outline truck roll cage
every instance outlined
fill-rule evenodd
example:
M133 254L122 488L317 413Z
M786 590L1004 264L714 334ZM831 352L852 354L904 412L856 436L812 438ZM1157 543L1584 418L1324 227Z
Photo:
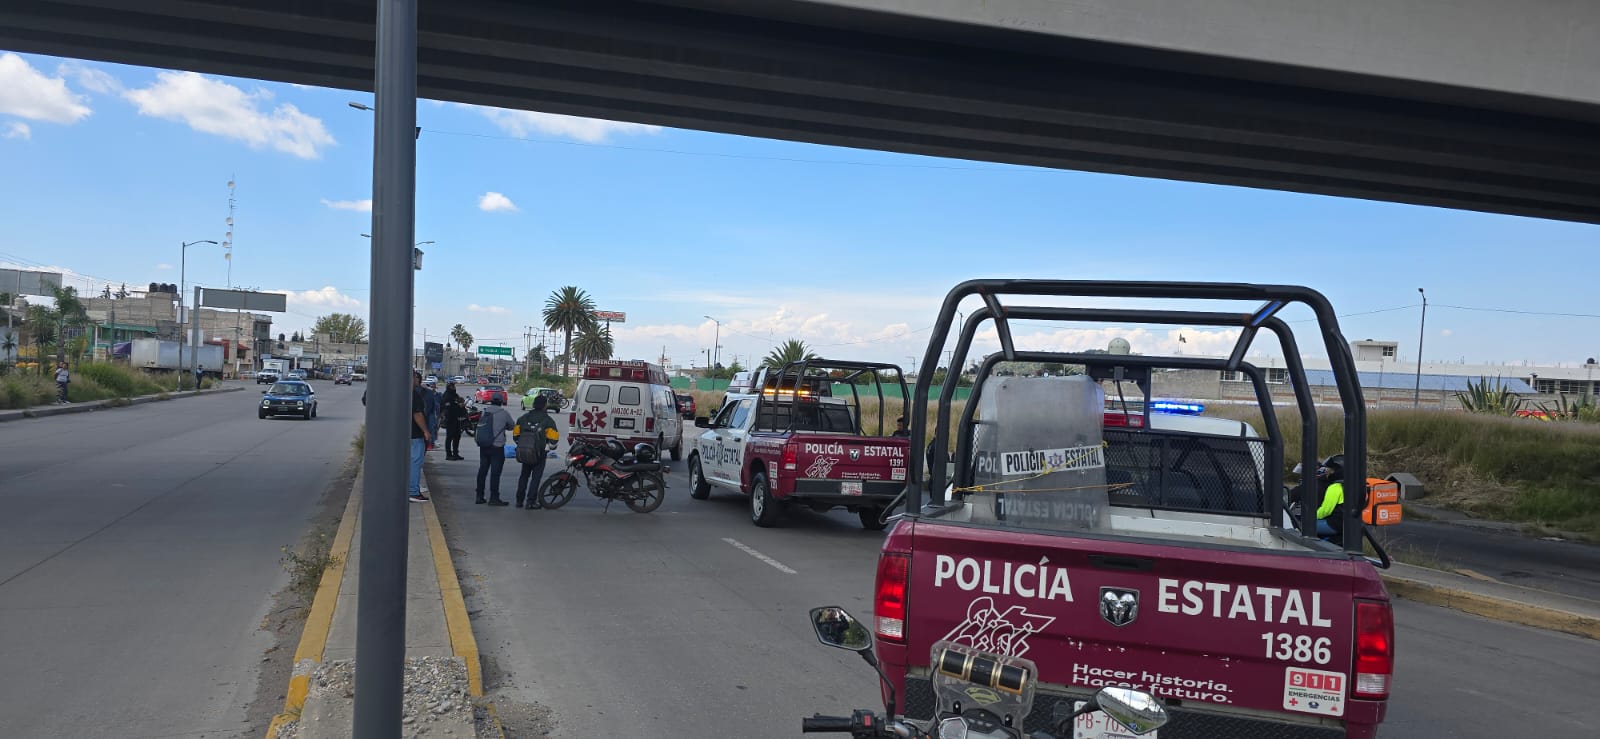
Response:
M846 383L851 391L854 434L861 435L860 396L855 380L865 373L871 376L878 400L878 417L880 433L884 429L885 409L883 386L886 379L881 374L892 370L900 389L900 396L905 404L909 404L910 395L901 369L898 365L887 363L821 359L794 360L775 372L763 367L754 378L752 391L757 397L754 415L758 429L763 418L770 417L776 420L778 413L762 415L763 405L769 404L775 407L783 403L787 393L789 404L799 406L808 381L821 380L831 395L831 384ZM786 427L767 429L775 431L794 431L798 416L791 412ZM835 370L846 374L836 379L830 375ZM810 374L811 370L821 371L822 375ZM768 400L769 391L773 397Z
M924 357L924 366L937 366L962 300L975 295L985 303L964 322L948 366L964 367L978 326L987 320L994 323L1002 350L984 360L958 428L962 431L955 460L950 457L951 412L960 373L948 371L939 395L940 404L929 455L911 454L906 492L908 515L923 511L924 466L934 460L955 461L958 481L969 474L972 420L983 383L999 362L1024 361L1084 364L1097 379L1146 379L1140 385L1149 401L1148 371L1155 368L1206 369L1243 372L1251 380L1267 429L1269 456L1266 473L1270 526L1280 526L1283 453L1275 409L1262 371L1243 360L1257 333L1263 328L1276 334L1284 354L1289 380L1301 418L1303 470L1317 468L1317 415L1294 334L1276 314L1292 302L1312 309L1330 361L1344 416L1345 480L1366 480L1365 404L1352 357L1329 301L1319 292L1303 286L1233 283L978 279L960 283L944 299ZM1227 359L1016 351L1012 338L1010 320L1109 322L1234 327L1242 331ZM1003 305L1001 296L1132 298L1261 301L1259 307L1250 313L1140 309L1108 309ZM1346 502L1342 544L1345 551L1360 553L1363 528L1360 512L1364 506L1365 484L1346 489L1359 499ZM931 373L916 378L910 424L913 439L927 438ZM1316 538L1316 491L1310 475L1303 475L1294 493L1303 505L1298 530L1307 537ZM948 483L945 463L928 469L934 505L940 505Z

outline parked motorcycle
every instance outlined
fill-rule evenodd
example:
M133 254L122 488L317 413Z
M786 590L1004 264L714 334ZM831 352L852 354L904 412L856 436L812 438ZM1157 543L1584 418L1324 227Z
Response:
M666 484L654 445L640 443L629 452L619 441L610 440L603 444L574 443L570 449L566 468L550 476L540 486L538 496L545 509L557 509L571 500L581 480L596 497L605 500L607 510L612 501L621 501L636 513L648 513L659 507L664 500Z
M940 640L933 647L931 664L936 666L932 676L937 705L934 719L926 730L903 718L895 718L895 695L872 653L873 639L870 630L840 606L830 606L811 609L811 621L822 644L857 652L877 671L886 688L885 714L881 717L869 710L856 710L848 717L815 715L802 721L802 733L849 733L855 739L1023 739L1022 726L1032 707L1036 666L1026 659L985 653L966 645ZM1126 688L1104 687L1074 712L1057 720L1050 731L1033 731L1028 739L1055 739L1073 736L1073 722L1083 715L1099 710L1133 735L1148 735L1167 723L1169 717L1162 702L1149 693Z
M475 437L476 428L481 418L483 411L482 407L468 402L467 407L467 414L463 423L463 430L466 435Z

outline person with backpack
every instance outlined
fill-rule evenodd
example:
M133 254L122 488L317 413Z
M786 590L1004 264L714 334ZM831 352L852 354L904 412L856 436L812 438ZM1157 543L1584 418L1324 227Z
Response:
M512 433L516 444L516 456L521 468L516 490L516 506L530 510L542 507L537 490L543 477L547 451L559 437L554 420L548 413L548 397L541 394L534 399L533 408L518 419Z
M504 395L496 395L482 413L475 432L476 440L479 450L479 464L476 480L476 503L494 506L507 506L507 502L501 499L499 489L505 458L506 433L512 428L513 420L504 407ZM486 478L488 483L489 499L485 500L485 490Z

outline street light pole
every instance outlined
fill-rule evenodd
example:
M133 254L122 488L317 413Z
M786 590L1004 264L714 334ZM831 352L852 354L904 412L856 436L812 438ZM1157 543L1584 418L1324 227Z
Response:
M1420 407L1420 379L1422 359L1422 353L1425 336L1425 328L1427 301L1424 289L1419 286L1418 291L1422 298L1422 305L1421 320L1419 326L1419 336L1418 353L1416 365L1416 377L1414 391L1414 409Z
M179 362L181 366L181 347L184 342L182 338L188 327L189 317L185 310L186 274L186 252L188 246L206 243L217 245L215 240L198 240L190 242L181 242L180 263L180 290L178 295L180 303L179 309L183 319L180 323L180 345ZM182 389L183 379L183 374L180 370L179 381L179 388ZM198 351L193 346L190 351ZM198 324L197 317L194 323ZM198 308L198 300L195 307Z
M720 321L708 315L703 316L716 324L716 329L714 337L714 342L715 354L713 363L710 370L715 373L720 362Z

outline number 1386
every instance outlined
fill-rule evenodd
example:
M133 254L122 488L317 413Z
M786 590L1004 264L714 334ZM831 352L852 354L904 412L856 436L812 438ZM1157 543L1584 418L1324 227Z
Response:
M1296 635L1283 633L1265 632L1261 637L1265 643L1266 658L1281 661L1291 661L1299 663L1311 663L1326 665L1331 661L1331 639L1327 637L1312 638L1306 635Z

